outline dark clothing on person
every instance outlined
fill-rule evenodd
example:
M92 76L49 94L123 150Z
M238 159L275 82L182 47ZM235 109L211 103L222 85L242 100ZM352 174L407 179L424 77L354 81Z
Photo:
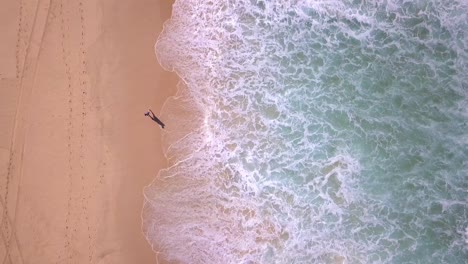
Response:
M165 125L160 119L158 119L152 111L151 109L149 110L150 112L145 113L145 116L149 116L153 121L157 123L164 129Z

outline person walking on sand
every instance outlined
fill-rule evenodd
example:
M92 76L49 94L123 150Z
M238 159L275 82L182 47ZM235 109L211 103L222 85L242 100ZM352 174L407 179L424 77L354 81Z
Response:
M147 111L145 114L145 116L149 116L153 121L157 123L164 129L165 125L160 119L158 119L152 111L150 108L148 113Z

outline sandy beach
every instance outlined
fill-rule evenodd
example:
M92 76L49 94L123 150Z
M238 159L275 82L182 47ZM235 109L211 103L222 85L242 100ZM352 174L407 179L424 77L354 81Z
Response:
M16 1L5 0L0 11L0 30L2 34L0 73L0 175L1 227L0 258L6 263L157 263L156 256L142 234L141 228L142 190L166 164L161 148L161 128L144 115L149 107L158 114L165 100L176 91L177 76L164 71L159 65L154 54L154 44L165 20L170 17L172 1L162 0L51 1L47 0Z

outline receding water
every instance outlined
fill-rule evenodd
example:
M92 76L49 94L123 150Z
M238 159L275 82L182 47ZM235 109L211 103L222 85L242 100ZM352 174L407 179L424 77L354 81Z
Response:
M163 137L164 151L172 166L161 171L154 183L145 189L146 200L143 215L145 233L149 241L168 259L186 263L467 263L468 253L468 1L417 1L223 0L176 0L172 19L168 21L156 47L157 58L166 69L176 71L182 78L177 96L166 101L162 115L169 123Z

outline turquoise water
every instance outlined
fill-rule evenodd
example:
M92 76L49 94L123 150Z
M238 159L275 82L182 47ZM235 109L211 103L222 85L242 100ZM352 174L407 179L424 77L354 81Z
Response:
M176 0L172 19L168 21L156 45L158 60L166 69L176 71L182 79L177 96L168 100L163 108L162 117L168 128L163 136L164 151L172 166L161 171L153 183L145 189L146 200L143 213L144 231L151 244L167 259L185 263L467 263L468 252L468 1L292 1L222 0L216 1Z

